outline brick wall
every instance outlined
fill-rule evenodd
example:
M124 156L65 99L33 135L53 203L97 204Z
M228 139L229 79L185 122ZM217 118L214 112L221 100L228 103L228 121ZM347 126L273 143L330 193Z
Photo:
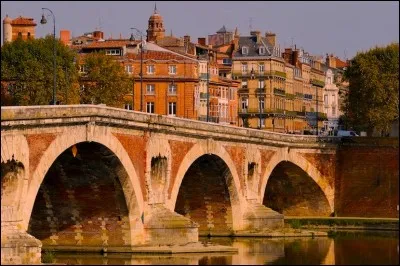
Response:
M397 209L399 202L399 156L398 139L397 145L389 146L379 146L343 145L338 149L336 166L335 191L335 203L336 215L341 216L378 217L399 217L399 213Z

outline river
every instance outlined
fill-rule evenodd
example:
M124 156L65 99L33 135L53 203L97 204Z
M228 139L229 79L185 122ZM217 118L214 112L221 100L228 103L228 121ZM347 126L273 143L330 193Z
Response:
M313 265L330 264L343 265L356 264L399 265L399 238L398 231L363 231L337 232L331 237L270 239L266 238L228 238L200 238L201 242L208 244L221 244L238 248L238 253L224 254L211 253L193 254L155 255L150 255L111 253L107 254L83 253L67 253L59 252L53 253L53 263L74 264L78 265L85 264L94 264L113 265L117 264L134 265L172 264L189 265L244 265L249 264L266 265L308 264Z

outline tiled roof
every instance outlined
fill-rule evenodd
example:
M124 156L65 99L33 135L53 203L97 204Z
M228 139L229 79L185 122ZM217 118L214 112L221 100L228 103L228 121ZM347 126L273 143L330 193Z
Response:
M35 23L33 18L29 18L20 16L21 17L15 18L17 19L12 20L11 25L27 25L36 26L37 24Z
M257 37L255 36L247 36L243 37L239 37L239 50L233 52L233 57L245 57L260 56L259 51L258 53L258 48L263 45L262 43L258 44L257 43ZM262 40L269 50L272 51L273 47L268 41L266 37L261 37ZM248 47L248 54L244 55L242 53L242 49L240 49L244 46ZM267 50L263 56L270 56L271 54Z
M336 58L336 67L339 68L347 67L347 63L343 61L338 58Z
M109 41L98 41L90 43L82 47L84 49L104 48L121 48L131 43L138 43L141 41L128 41L130 40L118 41L111 40Z
M157 45L164 46L183 46L184 44L184 42L182 38L178 38L173 36L165 36L165 37L159 40L156 41Z
M173 53L160 51L144 51L143 54L143 60L148 60L152 59L157 60L186 60L186 58L184 57ZM139 60L140 60L140 53L136 54L137 53L127 53L126 55L128 59Z

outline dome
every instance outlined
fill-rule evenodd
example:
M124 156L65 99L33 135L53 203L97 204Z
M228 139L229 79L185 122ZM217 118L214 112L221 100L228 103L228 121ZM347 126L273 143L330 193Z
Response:
M3 21L4 24L11 24L12 20L7 14L5 18Z

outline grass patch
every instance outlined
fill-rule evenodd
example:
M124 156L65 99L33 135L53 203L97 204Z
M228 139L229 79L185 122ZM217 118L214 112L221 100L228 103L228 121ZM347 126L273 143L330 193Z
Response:
M302 225L301 221L299 220L293 219L295 220L292 220L289 222L290 226L294 229L300 229Z
M55 257L53 252L49 250L46 250L42 255L42 263L53 263L54 261L54 257Z

